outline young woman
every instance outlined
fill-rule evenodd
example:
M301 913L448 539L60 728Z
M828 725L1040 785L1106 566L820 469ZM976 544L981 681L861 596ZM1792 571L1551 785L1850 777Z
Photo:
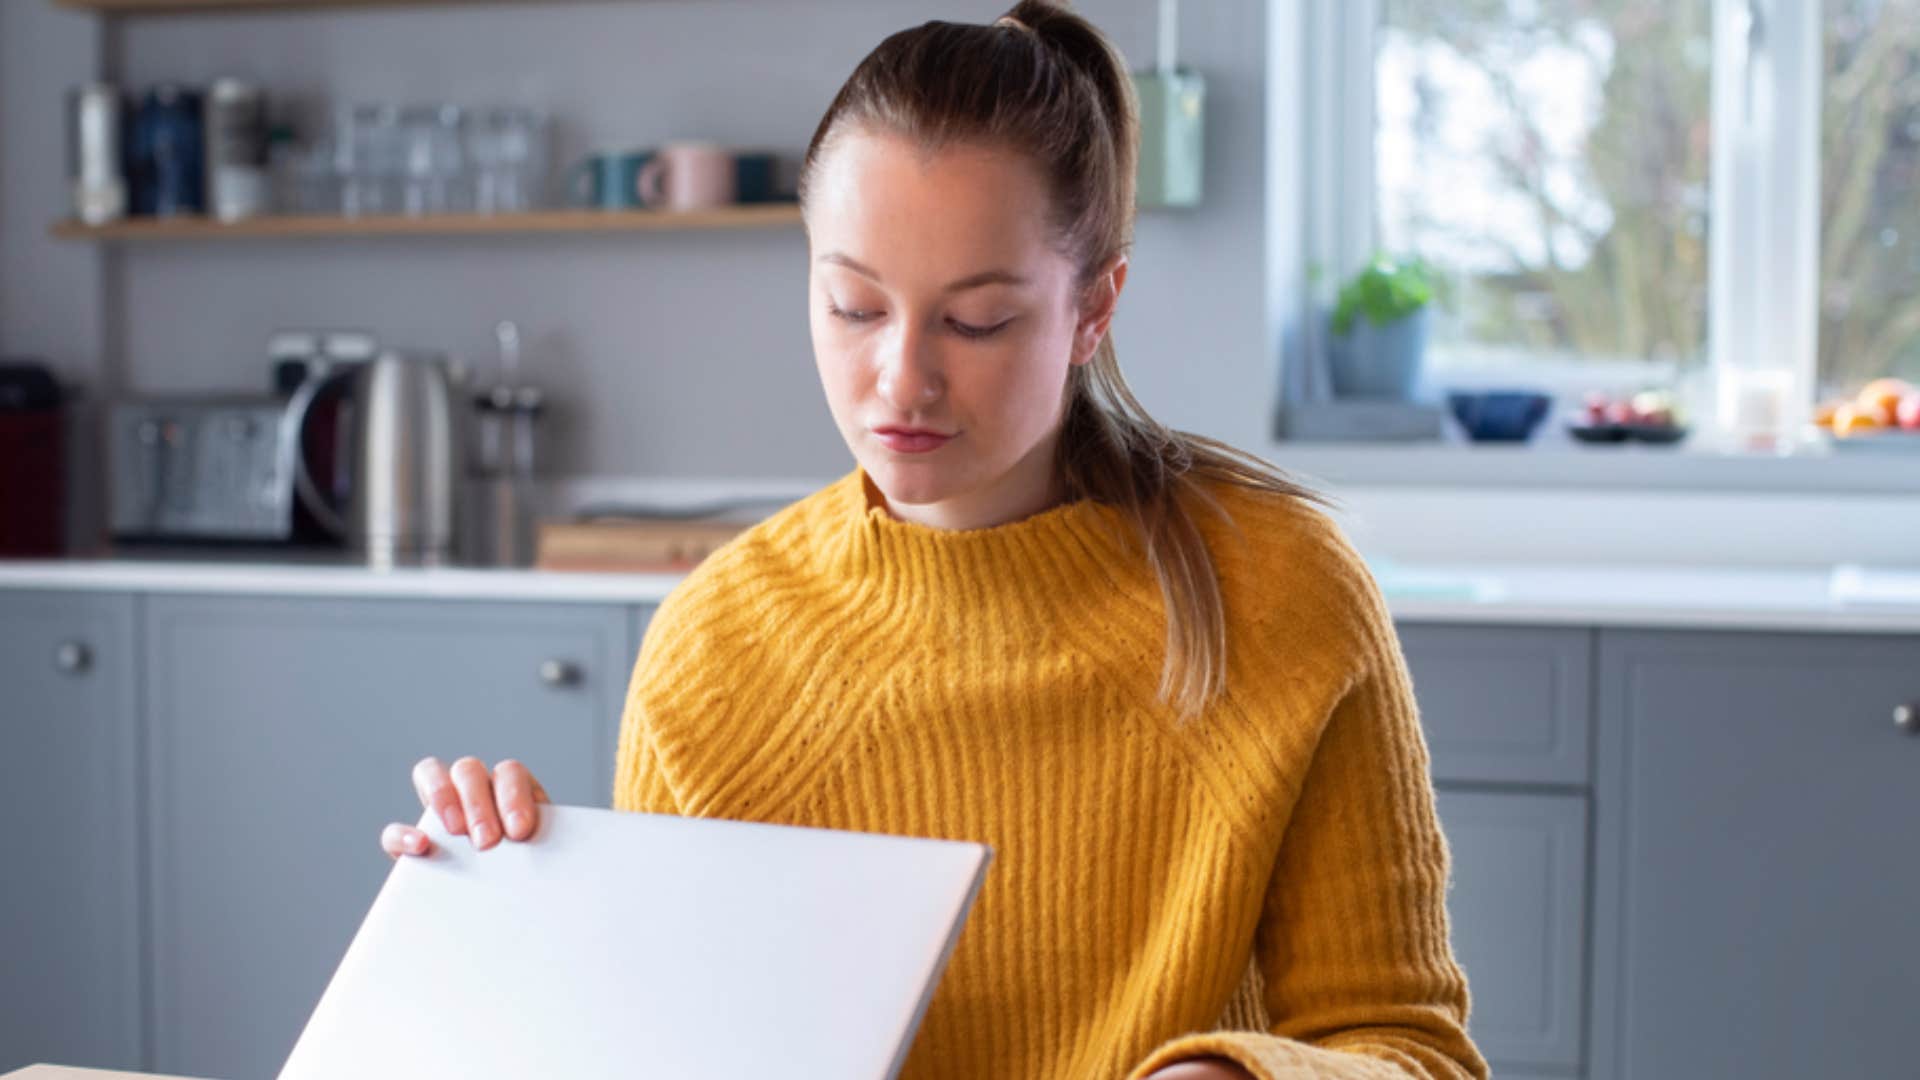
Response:
M846 477L762 522L707 559L658 608L632 674L619 744L615 808L986 841L997 856L908 1056L907 1079L1173 1080L1488 1076L1467 1032L1469 989L1451 951L1444 897L1450 858L1437 819L1410 678L1377 583L1313 493L1253 456L1155 423L1126 389L1107 330L1128 273L1138 117L1125 62L1089 22L1045 0L1023 0L992 26L933 22L889 36L856 68L823 117L804 158L800 193L809 244L812 341L829 408L858 465ZM545 793L520 763L418 764L418 795L478 848L528 836ZM382 843L395 856L428 851L423 833L394 823Z

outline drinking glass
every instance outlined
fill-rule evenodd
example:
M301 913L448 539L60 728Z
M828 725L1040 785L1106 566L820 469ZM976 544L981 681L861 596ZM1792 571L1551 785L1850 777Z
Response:
M550 119L543 110L517 105L495 105L470 114L465 145L473 164L474 206L481 213L522 212L544 205Z
M454 185L461 173L463 156L458 135L459 108L451 105L411 105L400 111L400 130L403 212L411 216L443 213L454 207Z
M398 109L390 104L361 103L345 106L336 114L339 128L335 138L335 172L340 176L342 212L349 216L391 213L397 209L404 161L404 147Z

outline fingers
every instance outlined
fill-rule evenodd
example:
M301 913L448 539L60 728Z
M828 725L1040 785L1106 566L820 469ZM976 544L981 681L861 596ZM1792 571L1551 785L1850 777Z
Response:
M453 784L447 768L436 757L428 756L417 763L412 772L413 784L424 808L432 810L439 817L448 831L458 836L466 831L465 816L462 811L459 794Z
M475 850L485 850L505 838L528 840L539 824L538 804L551 802L549 795L524 764L514 759L505 759L490 773L481 760L470 755L456 760L450 768L431 755L417 762L412 773L413 784L422 805L440 818L450 833L469 835ZM420 830L401 826L402 832L382 835L382 845L390 854L425 853L432 844ZM415 842L423 846L418 852L407 846Z
M396 859L403 855L426 855L432 851L432 842L428 836L416 828L398 822L387 825L383 830L381 836L381 845L386 854Z
M495 768L493 776L497 805L504 816L507 837L516 840L526 840L537 825L537 801L543 801L544 792L523 764L512 758L499 763Z
M467 820L467 832L476 850L485 850L497 842L503 834L491 778L488 769L478 758L467 756L456 761L451 768L450 773Z

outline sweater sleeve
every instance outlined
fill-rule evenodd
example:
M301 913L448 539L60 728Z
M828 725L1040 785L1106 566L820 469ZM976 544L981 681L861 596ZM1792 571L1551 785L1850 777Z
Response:
M1465 1031L1470 1002L1466 980L1451 951L1445 895L1451 860L1438 820L1411 680L1384 602L1369 576L1360 593L1359 671L1330 713L1278 849L1254 940L1269 1025L1266 1033L1226 1030L1187 1033L1164 1042L1130 1072L1126 1080L1140 1080L1168 1064L1212 1055L1231 1059L1262 1080L1303 1077L1378 1080L1489 1077L1489 1067Z

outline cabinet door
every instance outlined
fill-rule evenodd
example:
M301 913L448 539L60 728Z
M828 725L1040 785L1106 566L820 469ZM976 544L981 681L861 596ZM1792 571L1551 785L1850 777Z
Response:
M1920 638L1859 634L1602 632L1602 687L1596 804L1595 1077L1698 1077L1914 1076L1918 1067L1910 1031L1920 978L1920 739L1893 722L1897 705L1920 702Z
M1592 631L1562 627L1507 627L1401 624L1396 627L1406 657L1436 780L1472 783L1536 783L1585 787L1589 782Z
M142 1065L139 928L134 626L134 601L128 594L0 591L0 869L0 1073L39 1061L128 1070Z
M543 605L476 602L155 596L149 600L143 629L151 698L148 712L156 1067L163 1072L238 1078L276 1075L391 866L377 842L384 822L416 820L421 811L408 774L421 756L524 760L556 802L606 806L612 725L629 668L627 612L619 605Z
M1585 978L1584 959L1587 850L1587 799L1579 794L1480 793L1441 789L1435 795L1452 858L1452 881L1447 898L1454 950L1468 977L1471 1000L1470 1033L1499 1076L1510 1075L1509 1068L1576 1069L1581 1065Z

